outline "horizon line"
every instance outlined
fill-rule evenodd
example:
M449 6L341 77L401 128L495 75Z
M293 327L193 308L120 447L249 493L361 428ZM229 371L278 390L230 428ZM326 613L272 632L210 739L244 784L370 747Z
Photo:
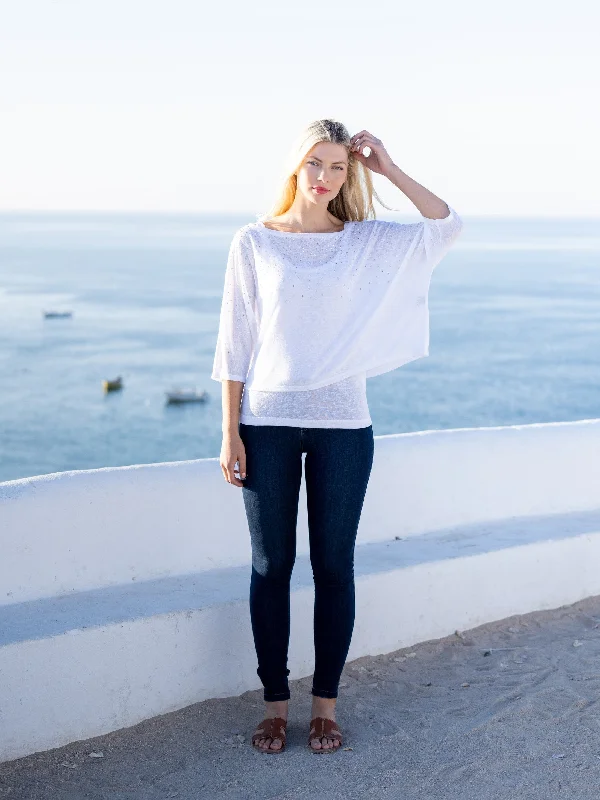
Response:
M164 209L116 209L112 208L84 209L65 208L61 209L30 208L18 209L0 209L0 216L35 214L40 215L77 214L86 215L102 214L121 215L203 216L257 217L261 212L242 210L233 211L225 210ZM475 213L459 212L461 217L475 219L577 219L600 220L600 214L554 213L545 214L535 213L516 214L498 213ZM392 214L409 216L414 212L408 211L397 211ZM415 207L416 214L420 215Z

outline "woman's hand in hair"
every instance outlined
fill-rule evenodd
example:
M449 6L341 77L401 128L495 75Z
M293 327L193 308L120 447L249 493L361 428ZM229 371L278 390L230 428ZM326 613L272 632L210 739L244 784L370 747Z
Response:
M353 156L364 165L374 172L386 176L395 165L393 161L387 152L381 140L377 138L367 131L363 130L351 136L350 143L350 150ZM362 151L365 147L369 147L370 151L369 155L365 156Z
M239 434L235 433L224 434L222 444L220 459L220 464L225 480L234 485L240 487L244 487L244 481L239 479L234 472L236 461L239 465L239 472L241 477L245 478L246 472L246 454L243 442Z

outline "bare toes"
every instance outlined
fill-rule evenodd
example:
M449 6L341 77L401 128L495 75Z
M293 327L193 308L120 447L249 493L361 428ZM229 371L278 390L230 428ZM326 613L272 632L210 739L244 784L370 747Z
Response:
M280 750L284 744L280 738L271 739L271 737L262 737L258 742L259 749L264 750Z

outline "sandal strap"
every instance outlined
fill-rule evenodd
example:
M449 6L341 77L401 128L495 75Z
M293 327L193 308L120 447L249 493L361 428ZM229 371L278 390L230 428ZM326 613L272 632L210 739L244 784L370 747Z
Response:
M286 734L286 729L287 721L281 717L274 717L272 718L265 718L259 725L252 736L252 741L268 737L281 739L283 744L285 744Z
M309 736L309 744L312 739L324 737L335 738L339 740L341 746L342 740L342 734L337 727L336 721L323 717L316 717L311 720L311 726Z

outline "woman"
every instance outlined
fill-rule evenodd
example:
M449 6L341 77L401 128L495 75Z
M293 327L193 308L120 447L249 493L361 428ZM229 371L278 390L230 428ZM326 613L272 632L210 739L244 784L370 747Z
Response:
M432 271L459 234L463 223L452 208L399 169L380 140L364 129L350 138L346 127L335 120L318 120L309 125L293 148L280 197L269 214L236 230L229 253L212 378L223 383L223 439L220 462L225 481L242 488L252 547L250 616L265 704L264 718L252 736L252 744L262 752L276 753L284 750L289 696L287 659L290 628L290 579L296 553L296 522L304 452L311 564L315 586L314 615L315 669L313 679L309 746L314 753L334 753L343 741L335 716L338 686L350 644L355 616L354 549L358 525L373 460L374 436L366 396L366 379L428 355L429 335L427 295ZM384 175L413 202L423 219L409 224L374 219L372 172Z

